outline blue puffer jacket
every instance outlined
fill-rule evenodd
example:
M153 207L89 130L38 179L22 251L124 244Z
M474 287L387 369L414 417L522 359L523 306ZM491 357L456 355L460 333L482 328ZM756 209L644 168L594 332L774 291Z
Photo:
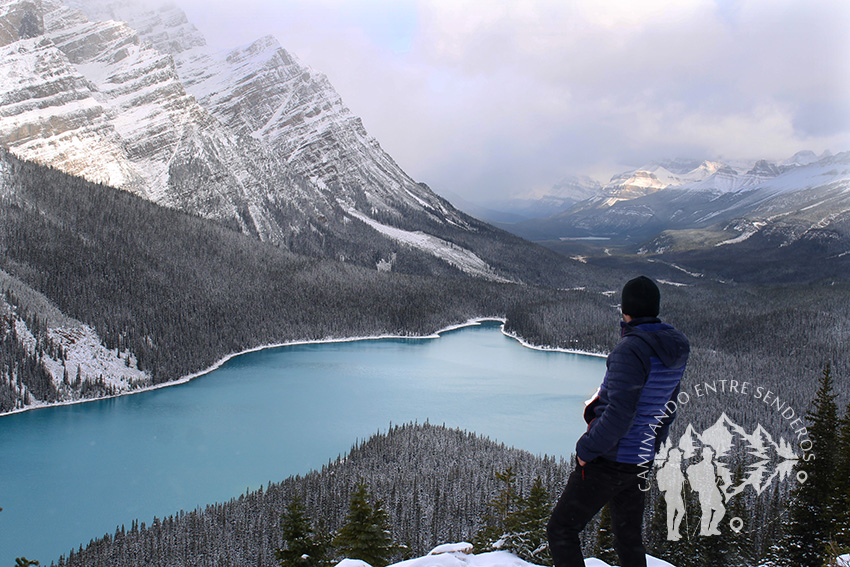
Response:
M607 358L607 371L597 397L585 408L585 419L588 423L588 430L577 442L575 454L585 462L600 457L623 463L645 463L652 460L657 450L666 438L669 426L676 414L663 417L665 404L676 396L689 354L689 342L683 333L655 318L638 318L627 323L621 322L621 340Z

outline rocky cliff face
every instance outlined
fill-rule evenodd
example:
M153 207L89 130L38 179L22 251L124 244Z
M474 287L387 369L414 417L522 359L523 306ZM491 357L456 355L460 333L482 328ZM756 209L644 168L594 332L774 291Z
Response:
M306 67L269 36L225 53L211 53L202 37L177 7L150 9L130 0L7 0L0 5L0 121L0 142L19 156L136 193L161 204L216 219L299 252L344 258L384 267L396 251L412 261L424 254L455 268L445 245L433 246L434 238L445 243L492 230L466 216L425 187L411 179L364 129L361 121L346 107L325 76ZM464 256L477 258L486 266L473 274L496 277L487 260L454 243Z
M0 141L18 155L96 181L135 192L156 202L213 218L235 222L244 231L275 239L283 231L268 219L270 214L263 205L264 193L271 180L252 161L266 162L265 156L237 140L183 89L171 57L153 48L125 23L114 21L92 22L78 11L55 1L7 3L5 16L13 21L4 28L13 31L15 22L33 20L39 24L25 28L42 32L33 38L6 33L7 44L0 49Z
M95 181L124 186L134 184L136 172L123 147L121 139L113 123L109 108L96 98L96 88L45 33L44 11L40 1L7 2L0 5L0 127L0 139L2 143L30 159L51 165Z
M37 37L44 33L44 25L39 2L35 0L14 1L4 0L0 5L0 19L2 19L2 26L0 26L0 46L4 46L19 40Z
M228 130L241 138L250 138L263 143L294 172L313 182L319 189L332 188L340 204L346 208L356 208L369 215L371 207L394 216L400 223L411 210L425 214L437 222L449 221L463 225L464 221L454 208L409 177L365 130L360 119L351 112L325 76L299 62L295 56L282 48L275 38L268 36L242 47L218 53L207 48L205 40L177 7L169 6L150 11L130 0L69 0L92 19L101 20L109 18L126 21L157 50L172 56L185 89Z
M390 213L401 221L403 209L424 213L439 221L446 220L462 222L460 217L435 195L412 180L365 130L360 119L346 107L325 76L302 65L271 37L265 37L245 47L217 55L210 55L196 48L176 55L179 70L189 92L226 126L243 137L250 137L265 143L296 172L324 187L333 187L339 203L346 208L359 208L368 215L371 208Z

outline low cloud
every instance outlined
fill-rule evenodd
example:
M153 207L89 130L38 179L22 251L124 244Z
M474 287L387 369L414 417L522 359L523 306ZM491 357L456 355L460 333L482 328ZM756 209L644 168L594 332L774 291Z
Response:
M532 1L526 2L377 0L370 2L248 0L237 6L181 3L202 32L219 44L237 45L269 32L307 64L326 74L355 114L361 115L368 130L413 177L441 190L480 200L527 192L531 188L555 184L566 175L588 173L603 177L650 160L676 156L781 159L803 149L840 151L850 149L850 45L850 6L846 2L738 1Z

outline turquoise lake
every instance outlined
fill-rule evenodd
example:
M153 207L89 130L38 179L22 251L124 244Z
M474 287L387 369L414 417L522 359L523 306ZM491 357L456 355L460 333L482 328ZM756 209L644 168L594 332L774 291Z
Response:
M214 502L228 500L258 486L321 467L363 439L394 424L426 421L464 429L536 453L568 457L585 426L581 418L584 401L593 394L605 371L605 358L529 349L501 333L499 323L487 322L443 333L439 339L384 339L279 347L236 356L216 370L185 384L108 400L36 410L0 418L0 565L13 565L16 557L25 556L47 566L61 555L136 519L143 522Z

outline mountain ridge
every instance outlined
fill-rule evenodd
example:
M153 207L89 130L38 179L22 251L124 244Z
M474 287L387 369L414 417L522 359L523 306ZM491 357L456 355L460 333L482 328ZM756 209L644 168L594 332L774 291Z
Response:
M760 275L778 274L776 261L784 265L783 278L796 266L795 279L808 279L813 277L850 276L850 268L845 261L850 252L850 153L824 154L814 161L811 153L802 152L789 159L790 165L759 160L740 172L726 165L716 164L715 171L702 179L661 188L646 186L642 194L633 198L623 198L632 188L619 192L620 185L547 218L500 226L565 254L606 265L616 263L604 257L614 255L635 255L685 266L692 271L703 271L707 267L721 269L720 279L758 277L763 266L752 258L771 258L772 267ZM644 178L660 182L661 177L646 170ZM613 178L634 180L630 173ZM821 270L812 270L819 263Z
M182 11L172 5L155 11L132 0L43 0L5 0L1 14L8 30L0 64L0 142L18 156L139 194L160 204L216 220L297 253L340 259L376 269L410 269L423 252L434 259L413 270L447 275L460 273L486 279L539 282L542 272L526 259L550 254L464 214L426 186L411 179L368 133L322 74L308 68L269 36L221 53L213 52ZM468 257L477 256L487 267L467 270L469 263L452 263L433 239L450 243ZM543 279L553 283L569 280L573 262L549 255L545 264L556 268ZM406 233L404 238L391 238L378 224Z
M825 163L834 162L835 156L827 150L820 157L808 150L804 150L787 159L777 162L766 160L741 161L676 159L655 161L643 166L613 175L605 185L589 177L567 178L568 182L560 182L547 191L539 190L526 196L502 203L523 206L519 203L540 201L535 222L588 210L605 210L620 202L632 201L666 189L678 189L690 191L705 191L719 195L728 192L745 191L759 186L796 169L821 162ZM555 200L571 203L569 208L545 212L545 202ZM510 227L506 222L499 226Z

